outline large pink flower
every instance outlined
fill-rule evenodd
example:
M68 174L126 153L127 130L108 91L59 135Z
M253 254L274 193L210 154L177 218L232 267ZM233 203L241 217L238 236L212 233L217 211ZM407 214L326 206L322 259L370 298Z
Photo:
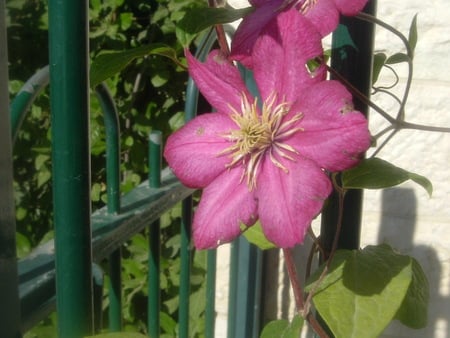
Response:
M250 2L255 8L254 12L246 16L239 26L232 42L231 56L233 60L237 60L248 67L252 67L251 54L254 43L267 23L275 16L282 11L294 8L298 10L299 14L305 16L316 28L324 37L335 29L339 22L339 13L347 16L351 16L355 15L362 10L368 0L250 0Z
M187 53L189 70L200 90L217 112L200 115L170 136L166 145L164 155L175 174L185 185L195 188L204 188L193 222L193 237L196 248L213 248L221 243L230 241L241 233L241 223L251 227L259 217L265 236L279 247L290 247L302 242L312 220L320 211L331 190L331 184L326 171L339 171L357 164L359 155L369 147L369 134L366 120L362 114L353 110L350 93L339 83L334 81L324 81L324 70L320 67L315 74L310 74L305 65L306 61L322 53L320 35L308 21L294 10L283 12L266 25L265 32L256 42L253 54L254 62L254 76L261 99L256 99L249 93L236 68L215 51L210 54L206 63L201 63Z

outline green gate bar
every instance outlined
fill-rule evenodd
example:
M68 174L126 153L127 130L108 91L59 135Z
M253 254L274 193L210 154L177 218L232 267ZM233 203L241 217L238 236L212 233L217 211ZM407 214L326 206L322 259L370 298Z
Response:
M374 25L356 18L345 17L341 19L341 24L333 34L333 38L332 67L362 93L370 98L371 84L371 79L373 56L374 32ZM359 249L360 244L360 231L362 215L362 190L350 190L345 193L342 227L337 248L348 249ZM321 234L321 240L327 252L331 249L336 230L335 231L338 217L338 195L334 192L330 198L328 203L322 215ZM368 105L354 97L355 110L356 109L362 112L367 116L368 112ZM363 11L374 16L376 12L376 0L370 0Z
M58 336L62 338L80 338L93 332L92 266L91 231L90 217L91 213L90 188L89 110L88 42L88 2L84 0L49 0L49 32L52 134L52 164L56 269L56 285L58 324Z
M120 130L117 110L112 97L106 85L103 83L96 87L96 94L103 112L106 137L106 175L107 197L107 210L109 214L120 214L120 144L119 140L120 134ZM108 317L109 328L111 332L122 331L122 302L121 271L121 249L119 248L111 253L108 259L108 266L110 283L109 288L109 298Z
M333 34L332 44L333 50L331 60L331 66L350 83L362 93L368 97L370 96L374 37L374 25L352 17L342 17L340 26ZM362 214L363 190L348 190L345 195L343 205L342 226L337 245L337 249L359 249ZM324 208L321 219L320 242L327 253L331 251L336 233L336 227L339 216L339 197L335 190L328 199L328 202ZM355 108L368 116L368 107L366 103L359 101L354 95L354 102ZM369 0L363 12L375 15L376 9L376 0ZM325 328L325 323L319 318ZM331 338L333 333L328 332Z
M14 143L19 129L24 118L29 108L32 104L34 100L49 83L49 68L50 67L46 66L39 70L30 78L27 81L16 95L10 105L12 137Z
M160 334L160 257L160 222L158 219L149 226L149 251L148 274L148 317L147 321L148 325L148 331L149 337L158 338ZM161 184L162 147L162 132L158 131L151 131L149 138L149 184L150 188L160 188Z
M8 68L7 41L5 16L6 12L5 7L5 1L0 1L0 301L0 337L17 338L21 336L19 331L20 312L18 288L18 276L16 252L16 242L15 213L13 194L13 181L12 148L10 124L8 88Z

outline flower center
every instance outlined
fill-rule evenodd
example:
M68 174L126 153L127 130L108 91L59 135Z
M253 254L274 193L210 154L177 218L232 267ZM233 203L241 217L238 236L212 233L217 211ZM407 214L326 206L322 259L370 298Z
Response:
M231 168L240 162L244 167L244 171L241 178L241 182L245 176L249 190L255 189L256 185L259 168L265 155L268 155L272 163L286 173L288 173L288 169L277 159L281 157L293 161L295 159L288 153L298 154L297 150L291 146L284 143L285 139L299 131L304 130L300 127L295 127L294 124L304 116L300 113L295 114L291 119L284 121L284 117L288 114L290 106L286 101L275 106L276 96L274 93L266 101L259 110L256 99L251 105L244 94L241 103L241 112L236 111L234 108L230 107L232 111L231 118L237 125L239 129L233 130L223 136L233 143L217 155L231 154L231 161L227 164L227 168Z

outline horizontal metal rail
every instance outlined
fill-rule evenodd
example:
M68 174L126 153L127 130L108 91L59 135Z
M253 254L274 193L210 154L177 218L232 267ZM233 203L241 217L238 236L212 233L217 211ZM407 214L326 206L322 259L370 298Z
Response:
M108 213L107 206L93 213L91 221L93 229L93 256L95 262L99 262L120 247L123 243L155 221L166 211L191 194L193 190L183 186L168 169L162 171L162 180L160 188L150 188L147 180L143 182L129 193L123 196L121 200L121 214L116 215ZM35 249L29 256L19 261L19 290L22 310L21 327L23 332L32 327L49 314L55 307L55 269L54 242L50 241Z

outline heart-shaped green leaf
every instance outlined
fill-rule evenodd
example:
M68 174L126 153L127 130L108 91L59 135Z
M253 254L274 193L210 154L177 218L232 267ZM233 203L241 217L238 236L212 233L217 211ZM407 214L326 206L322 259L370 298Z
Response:
M330 272L324 279L320 286L316 288L314 282L308 283L307 291L314 290L313 301L318 311L333 333L338 338L373 338L378 337L385 328L394 318L401 307L413 278L413 263L410 257L395 253L389 246L384 245L370 246L361 251L341 250L337 252L330 266ZM316 280L320 274L319 270L311 279Z
M342 179L343 187L348 189L352 188L359 189L380 189L395 186L404 182L410 179L423 187L431 197L433 188L431 182L426 177L407 171L379 158L371 158L360 161L359 165L342 173Z

